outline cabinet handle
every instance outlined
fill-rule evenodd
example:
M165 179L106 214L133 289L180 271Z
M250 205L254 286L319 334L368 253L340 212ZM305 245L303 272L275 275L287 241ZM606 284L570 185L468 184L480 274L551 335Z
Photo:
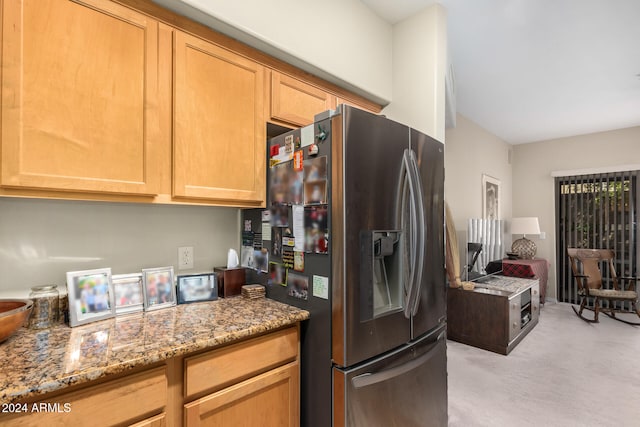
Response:
M536 290L534 290L533 293L533 295L537 295L538 291Z
M518 323L517 322L513 322L512 326L515 330L518 326Z

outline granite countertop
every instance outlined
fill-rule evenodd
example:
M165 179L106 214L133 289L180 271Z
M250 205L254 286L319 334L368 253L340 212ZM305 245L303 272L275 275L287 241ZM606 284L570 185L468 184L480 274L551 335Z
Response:
M8 403L90 381L135 367L156 363L173 357L208 348L277 329L307 319L309 312L265 298L250 300L239 296L215 301L181 305L171 308L119 317L72 328L66 325L59 325L49 329L37 330L22 328L16 334L0 345L0 403Z
M485 282L480 283L476 283L476 287L508 292L515 294L523 291L537 282L537 279L528 279L506 276L501 276L497 275L495 276L491 276L490 279Z

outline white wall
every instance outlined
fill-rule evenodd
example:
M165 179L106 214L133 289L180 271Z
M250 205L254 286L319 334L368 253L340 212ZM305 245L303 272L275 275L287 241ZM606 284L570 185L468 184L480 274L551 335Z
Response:
M186 274L209 270L216 266L226 265L227 252L229 248L239 249L240 241L238 209L191 206L158 205L7 198L0 198L0 297L26 297L31 286L53 283L65 290L66 271L111 267L114 274L139 272L143 268L173 265L177 272L177 247L194 246L194 270L180 270Z
M392 100L392 26L376 15L359 0L326 0L318 3L305 0L252 0L230 1L190 0L153 0L160 5L204 24L282 60L385 105Z
M510 151L512 146L490 133L462 115L458 114L456 118L457 126L446 130L445 161L445 198L451 210L455 222L462 266L466 257L466 234L468 218L482 218L482 175L486 174L498 179L501 183L500 194L500 219L510 220L512 215L512 166L509 161ZM511 236L506 233L503 237L506 249L511 247Z
M440 4L435 4L393 26L393 101L382 113L397 121L402 122L431 136L440 141L445 141L445 76L447 68L447 44L446 11Z
M555 171L613 167L640 162L640 127L624 129L513 146L513 216L535 216L539 218L541 231L545 231L547 236L546 240L541 240L535 236L527 236L536 243L538 250L537 256L549 260L551 264L547 294L547 298L556 298L556 275L555 196L554 179L550 174Z

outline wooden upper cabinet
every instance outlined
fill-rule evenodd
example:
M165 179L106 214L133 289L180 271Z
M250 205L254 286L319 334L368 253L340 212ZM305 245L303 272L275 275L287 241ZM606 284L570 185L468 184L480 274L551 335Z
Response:
M276 71L271 71L271 94L270 115L272 120L279 121L298 126L304 126L313 123L315 115L324 111L335 108L336 97L320 89L295 78L280 73Z
M173 196L229 202L244 205L264 205L266 182L265 174L266 166L266 128L264 114L264 68L255 62L209 42L176 30L174 53L174 123L173 164Z
M158 22L142 14L107 0L5 0L2 4L2 70L1 141L2 151L0 184L7 187L151 195L158 194L161 171L158 170L159 146L168 135L161 135L158 105L159 63Z

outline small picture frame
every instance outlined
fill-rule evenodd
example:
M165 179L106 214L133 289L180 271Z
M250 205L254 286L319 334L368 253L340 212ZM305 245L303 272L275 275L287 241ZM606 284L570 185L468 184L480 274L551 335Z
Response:
M144 302L144 311L150 311L170 307L176 305L176 295L174 283L174 272L173 265L169 267L150 268L142 270Z
M143 311L144 305L144 298L141 273L133 273L131 274L126 274L112 275L112 284L115 301L116 315L135 313Z
M217 287L217 279L215 273L207 273L203 274L183 275L177 277L177 292L178 304L183 304L197 302L217 300L218 296Z
M69 316L70 326L72 327L92 322L111 318L115 316L115 299L113 293L111 272L110 268L67 272L67 287L69 303Z

